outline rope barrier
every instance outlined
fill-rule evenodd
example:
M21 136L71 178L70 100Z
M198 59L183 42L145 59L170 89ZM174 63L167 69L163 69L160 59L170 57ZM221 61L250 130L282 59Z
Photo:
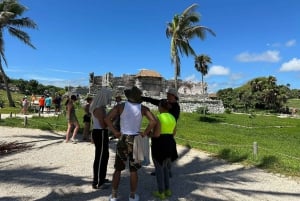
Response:
M180 140L196 144L200 144L210 146L214 146L233 147L243 147L247 148L252 147L253 151L253 153L256 157L258 155L258 146L257 142L254 142L253 145L249 145L233 144L224 144L210 143L206 143L198 141L190 140L176 136L175 137L175 138ZM273 126L255 127L251 127L234 124L225 123L221 123L221 124L225 124L227 125L240 127L247 128L251 128L249 129L256 128L266 128L275 127L279 128L288 127L296 127L294 126ZM284 157L293 158L291 159L299 160L300 162L300 158L298 157L292 156L278 152L274 152L273 150L267 148L261 147L259 147L259 149L265 150L270 152L275 153ZM63 127L67 126L64 124L52 124L48 122L37 121L31 118L30 121L38 123L43 123L48 125L52 128ZM24 126L26 127L29 121L27 116L24 116ZM10 114L10 118L12 118L12 111ZM0 121L1 119L1 112L0 114ZM17 118L16 114L15 113L15 118ZM60 115L56 116L59 117L59 116Z
M197 144L201 144L211 146L216 146L233 147L243 147L248 148L246 147L251 147L253 148L253 152L254 156L260 155L258 153L258 148L261 149L269 151L273 153L275 153L282 156L298 160L300 161L300 158L293 156L292 156L278 152L274 152L273 150L267 148L259 147L257 142L253 142L253 145L243 145L233 144L229 144L223 145L225 144L208 143L200 142L192 140L190 140L182 138L175 136L175 138L181 140L194 143Z

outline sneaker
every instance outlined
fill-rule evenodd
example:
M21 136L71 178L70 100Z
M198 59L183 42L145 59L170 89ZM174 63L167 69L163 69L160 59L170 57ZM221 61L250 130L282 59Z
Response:
M129 197L129 201L139 201L139 195L137 194L135 194L135 198L133 198Z
M172 194L172 192L168 189L169 190L165 190L164 193L166 197L170 197Z
M156 173L155 172L151 172L150 175L152 176L156 176Z
M103 184L99 186L98 184L98 189L105 190L103 189L108 189L109 188L109 184L103 183Z
M71 138L71 142L75 144L79 141L76 139Z
M108 179L104 179L104 183L110 183L112 182Z
M163 193L165 192L160 193L159 191L155 191L151 194L153 194L153 196L162 200L165 200L166 198L165 194Z
M112 195L109 196L109 201L117 201L119 199L115 198L112 198Z

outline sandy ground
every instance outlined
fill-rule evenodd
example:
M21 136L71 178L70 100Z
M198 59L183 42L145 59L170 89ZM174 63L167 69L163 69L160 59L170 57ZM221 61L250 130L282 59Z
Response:
M76 144L67 143L63 143L64 133L60 133L30 129L0 127L0 141L4 141L9 142L16 141L31 145L33 146L26 150L16 153L0 155L0 201L23 201L27 200L44 201L48 200L63 201L89 201L87 200L107 201L108 197L111 192L111 187L103 190L95 190L91 188L92 174L92 168L94 153L94 145L88 142L80 142ZM229 164L211 157L207 154L199 151L178 146L178 150L180 157L173 165L173 178L171 178L171 188L173 195L167 200L172 201L219 201L223 200L238 201L262 200L283 201L300 201L300 181L268 173L256 168L246 168L238 164ZM138 193L142 201L152 201L157 200L151 195L152 191L156 190L156 182L155 177L149 175L155 167L151 164L142 168L139 172L139 182ZM129 175L127 170L122 173L122 177L119 192L119 201L127 201L129 193ZM112 180L113 165L115 152L114 151L116 141L110 142L110 155L107 178Z

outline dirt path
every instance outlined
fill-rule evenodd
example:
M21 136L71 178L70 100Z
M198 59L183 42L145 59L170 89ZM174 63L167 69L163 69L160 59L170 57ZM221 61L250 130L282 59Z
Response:
M89 201L87 200L107 201L110 193L112 189L98 190L91 189L92 171L92 166L94 154L94 148L93 144L86 142L79 142L78 144L62 143L65 134L39 130L3 127L0 127L0 141L10 142L15 140L33 145L33 147L24 151L7 155L0 155L0 201L23 201L27 200L44 201L48 200L71 201ZM180 158L173 166L173 177L171 180L171 188L174 195L167 200L172 201L217 201L226 200L235 201L265 200L280 201L284 200L291 201L300 201L300 182L295 180L267 173L261 170L254 168L246 168L237 164L228 164L220 160L217 160L204 153L199 151L178 146ZM155 178L149 174L153 169L153 165L151 164L139 170L139 184L138 193L141 197L140 201L152 201L156 200L150 193L156 189L156 183ZM125 171L122 176L119 192L120 196L119 201L128 201L129 189L129 182L128 171ZM108 180L112 178L114 155L114 149L116 141L110 143L110 155L108 171Z

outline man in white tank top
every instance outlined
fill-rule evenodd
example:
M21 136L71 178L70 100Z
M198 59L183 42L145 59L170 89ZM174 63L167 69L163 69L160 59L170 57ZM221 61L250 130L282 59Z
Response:
M142 100L142 94L141 90L134 86L130 89L124 91L126 98L127 96L128 101L114 107L106 117L105 121L108 127L113 133L115 137L119 139L117 146L115 163L114 167L115 171L113 175L112 188L112 193L109 199L111 201L116 201L117 199L118 188L120 180L121 171L125 169L126 165L127 159L129 163L130 177L130 190L129 201L139 201L139 197L136 193L138 181L138 177L137 170L141 167L140 164L135 163L133 157L133 147L134 137L138 135L146 136L150 133L157 123L157 121L155 117L147 107L141 104ZM140 131L143 115L148 119L148 125L144 131ZM113 120L120 115L120 130L116 129L113 125Z

